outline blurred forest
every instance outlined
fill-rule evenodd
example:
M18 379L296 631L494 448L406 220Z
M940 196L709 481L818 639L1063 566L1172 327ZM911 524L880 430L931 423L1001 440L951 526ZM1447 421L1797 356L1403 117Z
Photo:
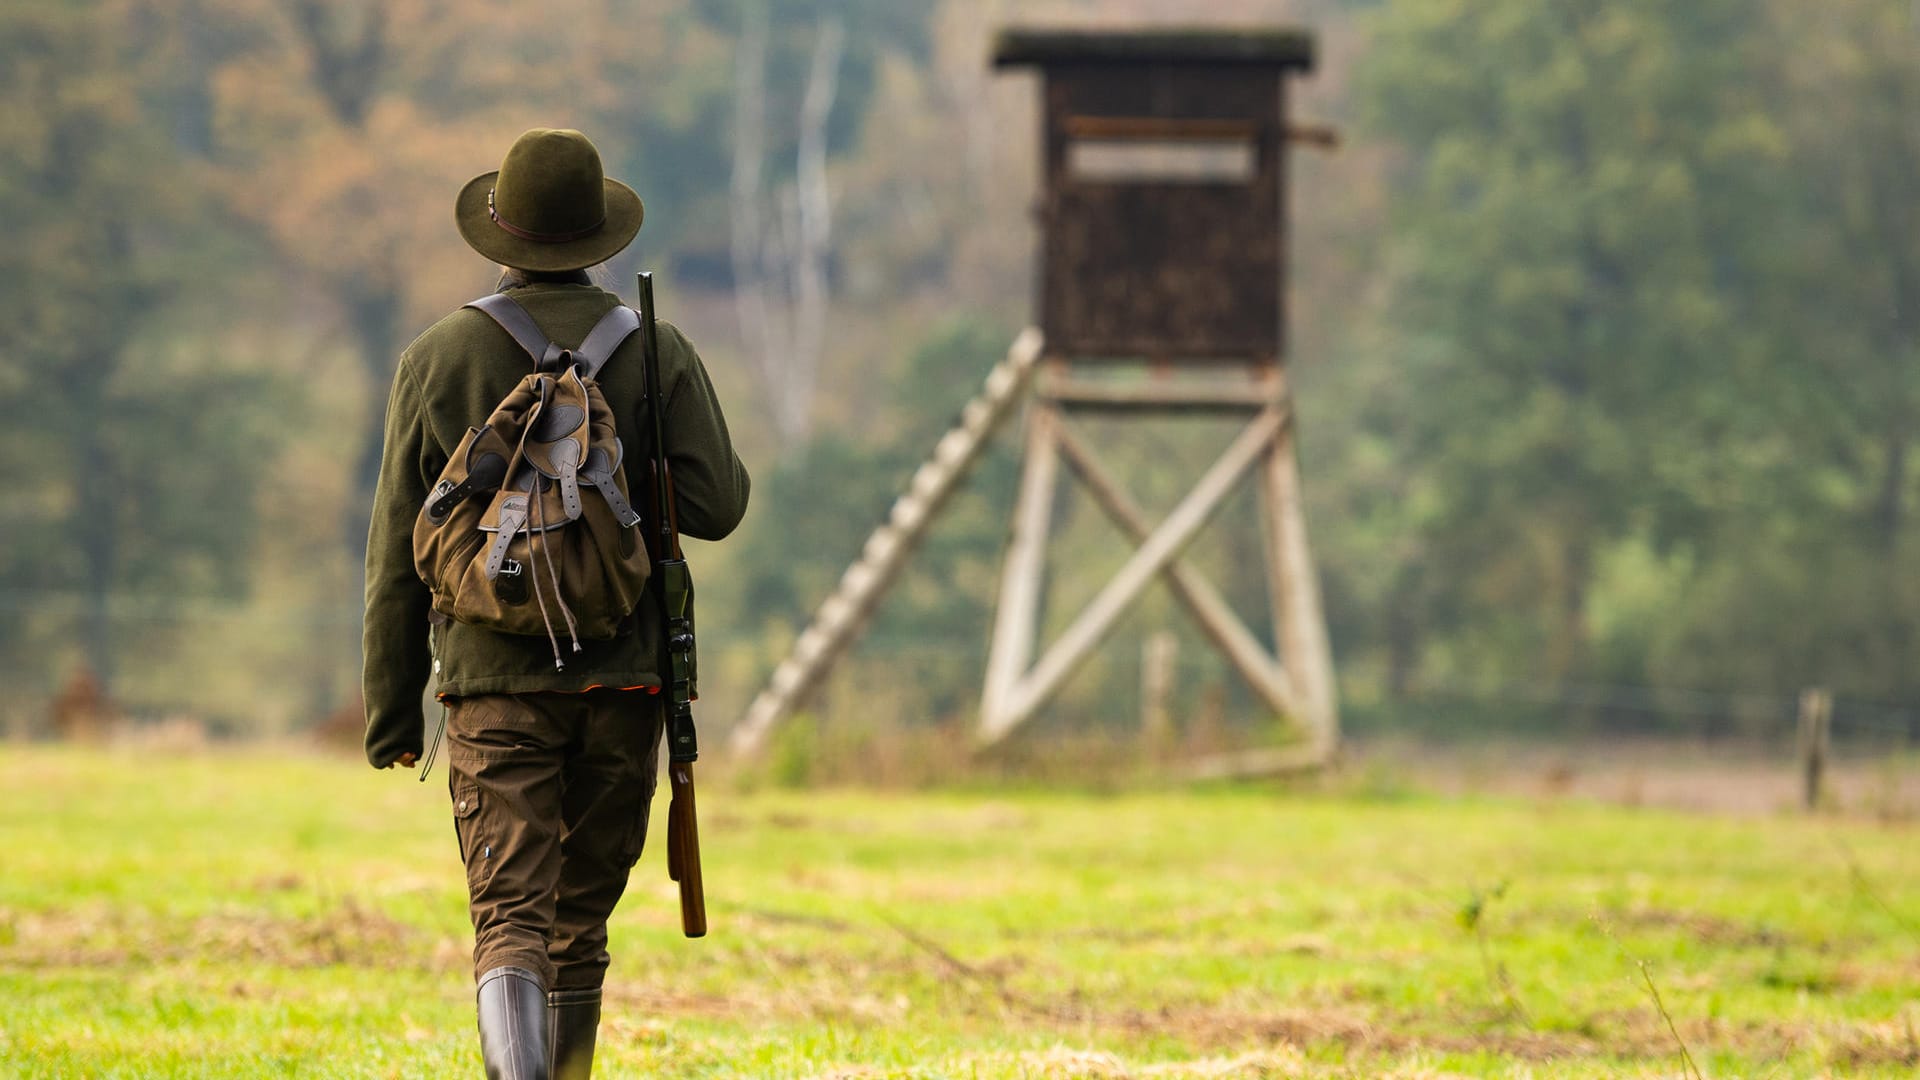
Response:
M1297 85L1296 116L1340 127L1342 148L1294 154L1291 335L1305 484L1348 725L1359 730L1777 730L1801 686L1829 685L1855 715L1920 734L1920 333L1920 10L1908 0L1036 0L548 0L13 0L0 9L0 466L19 486L0 532L0 716L14 733L42 731L53 698L87 677L132 717L195 716L224 731L277 735L356 707L360 561L381 410L396 356L411 336L494 279L452 229L452 196L529 125L580 127L648 204L646 227L606 280L630 299L634 269L659 270L663 312L701 344L756 482L742 533L691 553L701 585L704 717L717 727L737 716L908 476L1030 314L1038 125L1034 76L991 73L987 42L1000 24L1297 23L1320 35L1320 65ZM1016 467L1004 435L822 698L831 722L960 723L974 709ZM1252 702L1163 596L1154 598L1067 689L1054 724L1134 724L1141 635L1164 623L1182 633L1180 717L1191 724L1247 723ZM1083 501L1065 493L1047 618L1056 631L1128 551ZM1163 512L1224 435L1202 422L1168 420L1125 435L1143 501ZM1192 552L1262 626L1249 492Z

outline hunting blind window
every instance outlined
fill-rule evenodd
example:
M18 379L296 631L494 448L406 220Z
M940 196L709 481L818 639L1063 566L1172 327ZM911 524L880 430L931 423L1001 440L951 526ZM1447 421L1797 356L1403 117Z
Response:
M1102 183L1209 183L1242 185L1252 182L1257 172L1256 145L1249 139L1102 139L1078 139L1068 145L1068 173L1076 181Z

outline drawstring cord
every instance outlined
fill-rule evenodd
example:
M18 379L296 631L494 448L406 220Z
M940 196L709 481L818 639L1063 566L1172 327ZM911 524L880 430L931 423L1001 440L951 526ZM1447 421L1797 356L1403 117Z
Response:
M418 782L425 782L437 755L448 722L448 709L444 698L438 698L441 708L440 715L431 744L427 747L420 763L421 769L418 778ZM428 636L429 652L433 660L433 670L437 678L440 670L439 647L434 629L430 626Z
M434 737L422 760L418 781L424 783L437 757L437 753L447 726L448 714L448 708L442 700L439 720L435 732Z
M538 581L538 564L533 561L531 551L536 538L541 530L540 524L545 519L541 508L539 475L536 471L529 490L530 499L533 503L533 514L538 519L529 538L529 555L527 568L535 597L540 609L552 650L557 671L565 670L554 629Z
M559 608L567 625L573 652L577 653L582 650L577 635L577 625L572 612L564 600L560 577L551 558L550 541L545 540L544 527L544 506L541 510L542 526L540 551L546 563L555 592L556 604ZM539 487L539 481L536 477L535 485ZM557 651L557 641L555 647Z

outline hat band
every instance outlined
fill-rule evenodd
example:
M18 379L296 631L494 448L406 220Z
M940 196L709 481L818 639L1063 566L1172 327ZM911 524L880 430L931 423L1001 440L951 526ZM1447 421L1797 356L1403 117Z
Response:
M505 219L498 213L494 203L495 189L490 188L488 195L488 214L493 223L516 238L537 243L563 243L581 239L598 232L605 223L605 215L590 226L574 231L559 233L539 232L518 227Z

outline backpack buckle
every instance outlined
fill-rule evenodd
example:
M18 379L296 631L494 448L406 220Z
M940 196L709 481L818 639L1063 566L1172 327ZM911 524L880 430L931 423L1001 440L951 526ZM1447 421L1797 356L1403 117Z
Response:
M528 580L522 580L522 565L518 560L508 559L503 562L501 571L492 582L492 589L497 600L504 605L524 605L528 599Z
M447 499L455 491L455 483L450 479L441 479L431 491L426 504L426 516L430 524L437 527L444 524L457 500Z

